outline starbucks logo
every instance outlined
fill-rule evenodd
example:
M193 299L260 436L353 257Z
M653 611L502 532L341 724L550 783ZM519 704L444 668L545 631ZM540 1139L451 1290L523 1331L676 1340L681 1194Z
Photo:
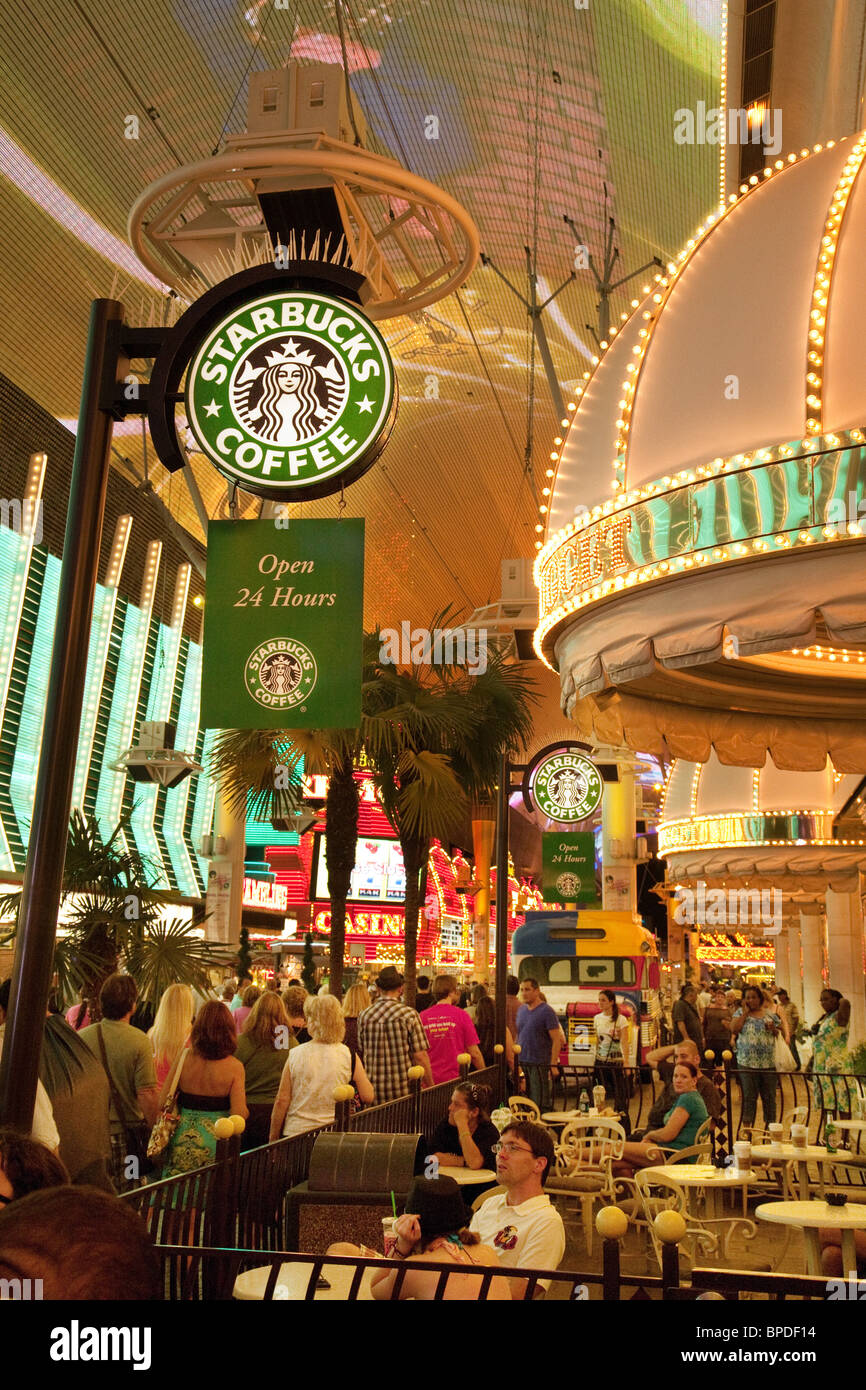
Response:
M245 666L244 676L246 687L251 697L260 705L269 709L288 710L302 704L311 694L315 687L318 673L315 658L306 646L297 641L289 639L275 639L260 644L250 655Z
M387 346L376 328L354 306L322 294L289 292L265 296L232 311L207 335L189 366L185 397L190 444L207 455L222 472L249 491L282 500L329 495L370 467L385 443L396 409L394 375Z
M242 365L230 378L229 399L233 412L249 433L265 444L294 446L308 443L328 429L340 415L348 397L349 381L345 366L335 351L307 334L280 336L265 346L253 349L242 358Z
M563 873L557 877L555 885L557 891L563 898L570 899L574 899L577 895L581 888L581 881L579 877L571 873Z
M560 822L576 822L589 816L597 809L602 797L602 782L598 770L590 760L578 754L561 753L544 760L535 771L532 783L532 796L539 810L550 819Z

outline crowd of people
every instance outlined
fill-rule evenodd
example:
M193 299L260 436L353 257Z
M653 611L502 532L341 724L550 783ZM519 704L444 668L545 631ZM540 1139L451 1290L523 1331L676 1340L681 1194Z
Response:
M801 1061L796 1039L801 1026L798 1009L785 988L772 992L753 983L740 990L715 982L699 989L692 983L684 984L671 1013L676 1042L693 1044L702 1061L708 1051L718 1065L725 1051L732 1051L742 1092L741 1124L746 1128L754 1126L760 1098L764 1127L776 1121L777 1073L800 1070ZM826 987L820 994L821 1015L811 1029L814 1102L817 1107L847 1118L851 1103L846 1086L832 1077L848 1070L848 1039L851 1003L837 991Z
M31 1136L65 1160L75 1181L91 1181L108 1190L125 1190L154 1175L146 1149L154 1124L169 1102L179 1118L156 1175L175 1177L214 1160L217 1119L234 1114L244 1119L243 1148L248 1149L334 1121L334 1088L340 1083L354 1086L356 1106L385 1102L406 1094L409 1067L420 1066L425 1087L459 1079L459 1055L467 1053L476 1071L493 1062L494 1005L483 984L466 993L453 976L421 977L414 1008L403 1003L404 978L392 965L379 972L372 991L360 981L350 987L341 1003L323 988L311 995L296 979L262 989L244 976L226 983L212 998L197 997L189 986L174 983L165 990L148 1033L135 1025L139 990L130 974L109 975L99 993L99 1021L92 1020L85 999L46 1020L45 1053L49 1061L51 1092L40 1079ZM0 984L0 1046L11 984ZM508 1058L514 1056L508 1032Z
M493 1062L494 1004L483 984L466 992L451 974L419 979L414 1008L403 1002L404 977L390 965L368 986L353 983L341 1003L324 988L312 995L297 981L262 989L243 976L209 999L178 983L166 989L147 1034L134 1024L139 991L130 975L114 974L102 984L97 1022L91 1019L86 1001L46 1018L43 1063L31 1136L0 1129L0 1229L4 1243L2 1268L29 1269L22 1224L8 1215L30 1204L43 1255L50 1243L43 1214L69 1208L82 1197L82 1221L95 1220L100 1203L148 1175L147 1139L166 1102L175 1099L177 1121L156 1176L171 1177L211 1163L216 1152L216 1121L227 1114L244 1118L243 1148L248 1149L333 1122L335 1086L352 1084L356 1107L392 1100L407 1093L407 1069L419 1066L425 1087L455 1081L446 1117L426 1139L425 1152L443 1167L495 1170L499 1189L489 1197L489 1181L457 1185L450 1177L416 1179L397 1229L396 1258L410 1265L399 1297L433 1298L439 1276L423 1269L431 1261L510 1271L490 1280L485 1298L521 1298L527 1284L513 1271L557 1267L565 1248L562 1220L543 1189L554 1160L553 1140L544 1125L515 1120L501 1134L490 1118L490 1090L459 1079L461 1053L477 1071ZM733 1049L742 1092L742 1125L752 1127L760 1098L764 1125L774 1122L779 1043L790 1049L790 1068L799 1067L797 1010L784 989L774 995L751 984L739 992L716 982L710 989L684 985L672 1015L675 1041L647 1055L662 1083L643 1131L632 1132L616 1171L627 1174L694 1145L702 1124L721 1117L722 1099L706 1059ZM518 1041L528 1095L544 1110L564 1041L559 1021L536 980L508 978L506 1000L506 1052L510 1063ZM844 1114L831 1074L845 1070L850 1005L836 991L822 991L822 1015L812 1029L816 1104ZM596 1020L597 1068L616 1097L629 1027L613 990L601 990ZM455 1271L444 1297L478 1298L479 1278ZM373 1280L373 1297L388 1298L396 1275L379 1270ZM0 1049L9 997L9 981L0 984ZM10 1266L5 1252L10 1240L25 1252ZM66 1267L65 1255L45 1256L45 1269ZM132 1284L147 1298L147 1275ZM357 1249L341 1243L334 1253Z

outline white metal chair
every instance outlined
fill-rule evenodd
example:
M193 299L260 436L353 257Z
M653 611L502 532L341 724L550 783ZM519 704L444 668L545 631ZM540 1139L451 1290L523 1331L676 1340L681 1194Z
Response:
M637 1225L645 1227L651 1239L656 1256L661 1266L661 1243L655 1230L654 1221L659 1212L669 1209L677 1211L686 1222L685 1255L693 1265L697 1256L718 1255L719 1239L723 1234L723 1251L726 1258L730 1257L730 1243L735 1233L740 1229L748 1240L754 1238L756 1231L755 1223L742 1217L698 1218L691 1214L685 1189L678 1184L674 1175L654 1169L646 1169L637 1171L634 1181L639 1207L634 1219Z
M593 1209L596 1201L614 1202L616 1194L612 1163L621 1158L626 1137L623 1127L611 1118L583 1116L568 1123L554 1147L555 1166L545 1185L548 1194L579 1201L583 1231L588 1253L592 1251L593 1231Z
M542 1125L541 1113L538 1105L528 1097L518 1096L511 1096L508 1100L508 1105L515 1119L526 1119Z

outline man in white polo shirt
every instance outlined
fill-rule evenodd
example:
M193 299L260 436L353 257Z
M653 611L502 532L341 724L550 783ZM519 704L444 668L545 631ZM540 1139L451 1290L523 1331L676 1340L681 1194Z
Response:
M498 1181L506 1190L487 1199L473 1215L470 1228L480 1236L481 1242L496 1251L503 1265L515 1269L557 1269L565 1250L565 1233L562 1218L542 1189L554 1160L553 1139L545 1128L529 1121L516 1120L501 1133L496 1162ZM514 1278L510 1280L513 1298L523 1299L527 1286L527 1280ZM547 1283L542 1280L538 1287L546 1289Z

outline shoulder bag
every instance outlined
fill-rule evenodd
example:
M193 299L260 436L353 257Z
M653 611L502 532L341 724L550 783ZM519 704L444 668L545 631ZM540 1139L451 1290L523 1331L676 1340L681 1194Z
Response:
M143 1176L153 1171L153 1165L147 1155L149 1132L146 1121L128 1121L126 1112L109 1067L101 1021L97 1026L97 1031L102 1063L108 1081L111 1097L119 1120L124 1133L127 1153L137 1159L139 1175Z
M180 1113L177 1096L179 1081L188 1050L184 1043L180 1049L172 1080L159 1115L151 1131L147 1149L147 1157L156 1164L162 1160L180 1121Z

